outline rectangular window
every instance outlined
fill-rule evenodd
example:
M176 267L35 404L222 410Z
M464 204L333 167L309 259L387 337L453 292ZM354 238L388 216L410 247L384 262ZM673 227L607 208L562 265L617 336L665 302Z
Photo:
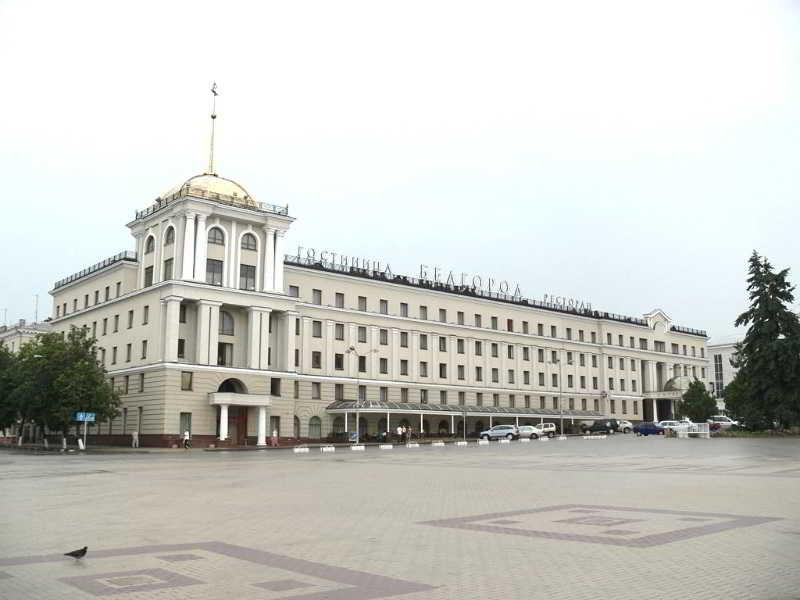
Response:
M459 406L464 406L466 401L466 396L465 392L458 392L458 402Z
M460 325L464 325L465 323L465 315L463 311L458 311L457 314L457 324Z
M515 382L515 371L511 369L509 369L507 374L508 378L507 384L514 384Z
M92 325L92 336L95 337L96 337L97 331L97 323L95 320Z
M491 319L491 329L496 330L498 329L498 319L496 316L492 316Z
M495 358L499 357L499 353L498 344L496 343L492 343L491 346L491 356Z
M439 321L443 323L447 323L447 313L446 309L439 309Z
M526 385L530 385L530 371L525 370L524 372L523 370L523 384Z
M482 316L479 314L475 314L474 317L474 326L479 328L482 327Z
M143 340L142 343L141 359L146 359L147 357L147 344L148 344L147 340Z
M290 285L289 288L288 292L289 297L298 298L299 298L299 288L298 286Z
M556 374L552 374L552 380L551 378L552 383L552 387L558 387L558 375Z
M529 334L529 325L528 321L523 321L522 324L523 334Z
M499 383L499 370L496 368L492 368L491 373L491 379L493 383Z
M116 364L117 360L117 346L113 346L112 349L112 358L111 363L112 365Z
M119 328L119 315L115 315L114 317L113 326L113 331L114 333L118 332Z
M608 381L609 390L614 390L614 380L613 378L609 378Z
M384 314L384 315L388 314L388 301L384 299L380 299L379 302L379 310L380 314Z
M334 356L334 366L335 370L344 370L344 355L340 353L336 353Z
M439 403L443 405L447 405L447 391L443 390L440 390L439 397Z
M256 287L256 267L252 265L240 264L240 271L239 288L243 290L255 291Z
M499 407L500 405L500 403L499 394L495 393L492 395L493 405L495 407Z
M584 340L584 330L580 329L578 332L578 338L580 342L583 342Z
M181 390L186 391L191 391L192 387L193 373L191 372L181 372Z
M408 348L408 333L406 332L400 332L400 347L404 348Z
M300 395L300 388L299 381L295 380L294 382L293 380L293 398L298 399L299 399Z
M408 304L404 302L400 304L400 316L403 317L408 317Z
M121 282L117 282L116 285L116 297L119 297L121 294Z
M312 289L312 303L316 305L321 305L322 303L322 291L319 289Z
M574 387L573 375L572 374L568 374L567 383L567 387L570 388Z
M446 352L447 350L447 338L443 336L438 337L439 351L442 352Z
M311 395L312 399L321 399L321 383L317 382L312 382L312 391Z
M476 395L476 405L479 407L483 406L483 393L479 392Z
M381 374L388 374L388 359L386 358L380 358L379 361L379 370Z
M180 359L184 359L185 357L185 339L178 339L177 357Z
M134 317L134 313L133 309L128 311L127 328L130 329L133 327Z
M90 295L86 294L84 296L84 308L88 308L89 302L89 296Z
M400 375L403 376L407 376L408 374L408 360L406 359L401 359L400 362Z
M218 352L217 365L222 366L233 366L233 344L229 343L219 342L218 345Z
M585 389L586 387L586 377L582 375L580 377L580 387L581 389Z
M509 332L513 332L514 330L514 323L513 319L507 319L507 331Z
M614 361L613 357L609 356L607 360L608 360L608 368L610 369L614 369Z
M344 385L342 384L335 384L334 391L334 400L337 401L343 401L344 399Z
M379 344L382 345L388 345L388 330L386 329L380 329L379 332Z
M143 393L144 391L145 374L144 373L140 373L138 379L139 379L138 390L139 393Z
M463 381L465 378L465 369L464 365L458 365L457 368L457 375L458 379Z
M475 378L477 382L482 382L483 380L483 372L482 367L477 366L479 367L476 367Z
M211 259L207 259L206 270L206 283L217 286L222 286L223 278L223 261Z
M597 369L598 365L597 355L592 355L592 367Z
M545 373L543 372L539 372L538 375L538 385L541 386L545 386Z
M508 345L507 346L507 358L510 359L514 359L514 346L510 344Z
M95 305L99 303L99 290L95 290L94 293L94 303Z
M382 402L386 402L388 399L388 388L386 387L380 387L379 390L379 400Z
M421 305L419 309L419 318L423 320L427 320L428 318L428 313L427 306Z
M273 376L270 380L270 396L281 396L281 379Z
M401 388L400 393L401 398L401 402L405 403L409 403L408 402L409 391L408 388Z
M539 348L537 352L537 359L539 363L543 363L545 359L544 358L544 349Z
M526 346L524 347L523 348L523 361L530 361L530 348Z
M572 329L570 328L566 328L565 332L567 341L568 340L572 340Z
M169 258L163 261L163 275L162 280L171 280L173 277L173 262L174 262L172 258Z
M362 326L359 326L357 330L357 338L359 343L366 343L367 341L367 331L366 327Z
M475 341L475 355L478 356L482 356L482 342L480 341Z
M569 398L568 402L568 406L569 410L574 410L574 398Z
M125 375L123 379L122 394L126 396L129 392L129 375Z
M618 345L620 346L624 346L624 336L621 334L619 334L618 337Z
M460 354L464 354L465 352L465 344L464 339L457 339L457 353Z
M627 401L623 399L621 402L622 406L622 413L623 415L627 414Z
M420 377L423 378L428 376L427 362L423 361L421 361L419 365L419 369Z
M344 324L340 323L336 323L334 327L335 337L336 340L340 340L340 341L344 340Z
M634 400L633 403L633 413L634 415L638 415L638 401Z
M598 388L598 377L593 377L592 380L592 388L595 390L599 389Z
M110 300L110 286L105 286L104 291L104 297L105 301L106 301ZM151 279L150 283L152 284L152 267L150 267L151 275Z
M586 362L585 359L585 355L584 353L580 353L579 356L579 366L584 367Z
M344 302L345 302L343 293L338 293L338 291L335 295L335 307L338 308L344 308Z
M420 389L420 401L423 405L428 403L428 390L424 389Z
M367 371L366 357L364 356L359 356L358 359L358 368L359 372L364 373Z
M361 311L367 311L367 298L363 296L359 296L358 299L358 310Z
M634 378L634 380L631 380L631 390L634 392L638 391L637 390L637 382Z
M428 348L428 338L426 334L421 334L419 338L420 344L420 349L423 350L427 350Z
M556 326L551 326L550 331L550 337L554 338L557 337L557 330Z
M186 323L186 312L187 314L186 306L185 304L181 304L179 310L179 322L182 323Z
M447 364L445 363L440 363L439 366L439 378L443 379L447 378Z
M312 337L317 338L322 338L322 322L317 320L312 320Z
M619 380L620 384L620 391L625 391L626 387L624 378Z
M312 368L319 369L321 368L321 352L319 351L312 351Z

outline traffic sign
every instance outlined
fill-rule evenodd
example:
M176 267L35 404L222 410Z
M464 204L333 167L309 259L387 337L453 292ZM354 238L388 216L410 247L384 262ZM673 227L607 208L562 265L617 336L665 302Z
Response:
M96 413L90 412L82 412L78 411L74 413L73 420L80 422L95 422L96 418Z

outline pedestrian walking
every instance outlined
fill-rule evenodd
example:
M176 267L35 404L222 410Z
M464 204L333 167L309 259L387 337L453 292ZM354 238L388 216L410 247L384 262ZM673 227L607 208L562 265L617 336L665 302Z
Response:
M139 435L138 431L133 431L131 434L131 440L132 448L139 448Z
M270 442L271 447L278 447L278 432L277 430L273 430Z
M402 441L403 437L403 429L401 425L397 425L396 432L398 443Z
M191 444L190 431L186 430L183 435L183 445L184 449L188 449L191 448Z

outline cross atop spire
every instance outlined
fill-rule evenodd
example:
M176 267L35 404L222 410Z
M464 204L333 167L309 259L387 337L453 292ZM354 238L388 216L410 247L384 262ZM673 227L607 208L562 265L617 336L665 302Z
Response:
M218 95L216 82L214 82L210 90L212 94L212 109L210 117L211 117L211 128L210 145L208 169L206 174L212 175L216 175L214 168L214 141L216 113L216 98Z

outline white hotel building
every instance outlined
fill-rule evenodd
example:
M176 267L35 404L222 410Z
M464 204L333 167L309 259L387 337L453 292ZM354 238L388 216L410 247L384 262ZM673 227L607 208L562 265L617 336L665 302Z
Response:
M344 265L341 256L285 249L285 234L294 221L285 207L257 203L240 184L207 173L190 179L143 210L128 225L135 240L135 251L124 252L57 282L53 289L52 328L86 327L97 339L98 357L122 398L122 414L111 422L96 424L92 433L115 443L129 443L131 432L138 431L143 445L168 445L189 428L196 446L263 444L275 429L283 440L345 439L345 431L355 431L358 407L361 432L371 436L404 422L431 435L462 435L465 419L468 434L499 423L588 420L604 415L633 421L666 418L691 377L706 380L706 332L675 326L661 309L635 318L395 275L373 262Z

